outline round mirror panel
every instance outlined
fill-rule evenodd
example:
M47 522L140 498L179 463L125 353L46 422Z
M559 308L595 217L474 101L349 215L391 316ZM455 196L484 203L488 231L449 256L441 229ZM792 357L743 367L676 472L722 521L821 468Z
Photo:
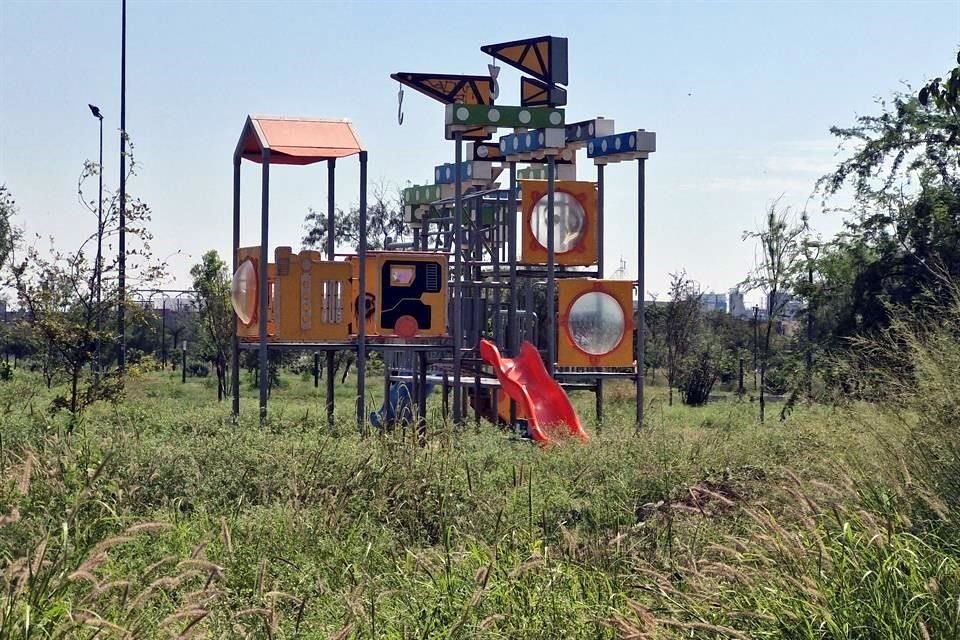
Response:
M257 275L252 260L246 259L239 267L233 276L231 284L231 300L234 310L242 324L250 325L254 317L257 305Z
M556 254L566 253L573 249L584 232L585 220L585 213L583 208L576 198L566 192L556 191L554 202L554 250ZM535 238L543 247L547 248L548 222L548 198L545 194L537 202L532 211L530 225Z
M614 350L620 343L624 336L625 328L625 319L623 311L617 300L609 294L601 291L591 291L581 295L571 305L568 316L568 330L571 338L577 347L591 355L604 355Z

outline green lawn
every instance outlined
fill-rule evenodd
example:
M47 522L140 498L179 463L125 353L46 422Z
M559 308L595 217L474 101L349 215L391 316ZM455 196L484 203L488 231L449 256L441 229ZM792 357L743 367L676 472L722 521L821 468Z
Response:
M439 392L431 400L427 447L403 430L361 438L353 424L352 386L338 384L337 427L327 429L322 392L309 379L286 374L272 398L268 423L258 425L255 391L244 377L241 422L234 424L209 379L180 383L179 372L148 372L131 377L121 405L94 405L69 434L65 416L48 416L46 390L19 369L12 381L0 383L3 440L0 455L0 558L7 565L0 586L0 639L61 637L348 638L607 638L621 637L960 638L958 522L896 462L907 428L881 411L860 405L835 408L800 405L781 423L778 404L766 424L758 424L755 403L732 398L700 408L667 405L663 387L650 389L647 427L634 434L632 389L610 385L604 428L594 424L592 395L574 396L591 442L540 449L486 424L457 430L439 418ZM370 378L371 410L379 406L383 380Z

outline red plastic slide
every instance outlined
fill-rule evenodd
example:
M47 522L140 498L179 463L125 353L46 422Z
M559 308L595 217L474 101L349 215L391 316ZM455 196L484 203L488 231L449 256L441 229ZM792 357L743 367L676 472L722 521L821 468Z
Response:
M546 431L563 427L571 435L585 442L588 438L565 391L548 373L536 348L528 342L523 342L519 356L515 358L503 358L496 345L487 340L480 340L479 351L483 360L493 367L503 389L517 404L528 420L528 428L532 438L543 445L553 442Z

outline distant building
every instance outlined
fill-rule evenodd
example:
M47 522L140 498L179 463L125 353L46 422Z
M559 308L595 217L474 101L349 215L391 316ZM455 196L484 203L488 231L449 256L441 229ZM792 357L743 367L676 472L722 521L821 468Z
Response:
M787 318L794 319L798 318L802 315L806 308L803 302L796 300L790 300L786 302L783 311L783 315Z
M727 304L726 295L718 293L714 293L710 292L701 294L701 309L705 312L715 312L726 313L727 309Z
M736 316L742 319L752 321L756 320L760 322L765 322L767 319L767 310L756 305L745 308L742 315Z
M645 300L644 303L645 308L648 309L658 306L662 307L670 304L670 300ZM633 299L633 308L635 315L638 310L638 299Z
M752 311L746 307L743 293L737 288L729 290L728 297L728 310L731 315L735 317L746 317L752 315Z
M767 296L768 306L768 312L772 315L775 310L777 317L791 319L796 318L800 316L805 307L801 301L793 299L789 292L782 292L777 294L775 302L770 295Z

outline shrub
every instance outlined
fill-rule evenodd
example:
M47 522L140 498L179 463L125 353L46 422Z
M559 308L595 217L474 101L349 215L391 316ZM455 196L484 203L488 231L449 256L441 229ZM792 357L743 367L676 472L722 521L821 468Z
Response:
M679 378L681 398L684 404L692 406L701 406L707 403L711 392L720 374L720 364L715 353L709 349L705 349L685 359L680 371Z
M674 631L679 638L780 638L809 640L859 638L917 639L960 637L960 614L955 597L960 590L960 547L929 532L921 536L911 530L910 503L896 503L887 490L849 480L823 497L814 497L800 481L781 494L789 509L778 516L761 509L745 509L751 523L750 534L713 545L695 564L656 578L654 608L635 602L634 616L618 618L616 624L626 637L660 637L656 631ZM682 592L675 587L677 581L684 585ZM880 496L885 506L873 501Z
M203 363L196 362L188 364L187 374L192 377L201 378L206 378L209 376L210 372L209 366Z
M855 478L842 476L836 485L802 482L793 475L790 485L770 493L765 502L777 510L753 506L742 510L750 525L741 534L710 546L706 553L667 572L657 568L649 602L634 602L631 616L616 615L614 625L627 637L840 639L863 638L918 640L960 637L960 534L960 375L960 288L956 288L951 306L934 309L899 309L889 330L879 336L857 340L845 370L853 388L871 388L879 403L848 412L848 426L860 429L856 416L866 414L863 427L873 429L883 449L877 459L858 461L867 467Z
M890 329L877 339L858 341L856 350L863 358L875 360L880 351L890 366L866 368L866 379L884 391L885 400L882 405L888 418L894 419L907 429L906 462L914 475L931 483L936 494L954 509L960 509L960 284L952 283L953 297L947 306L928 309L901 310L892 323Z

